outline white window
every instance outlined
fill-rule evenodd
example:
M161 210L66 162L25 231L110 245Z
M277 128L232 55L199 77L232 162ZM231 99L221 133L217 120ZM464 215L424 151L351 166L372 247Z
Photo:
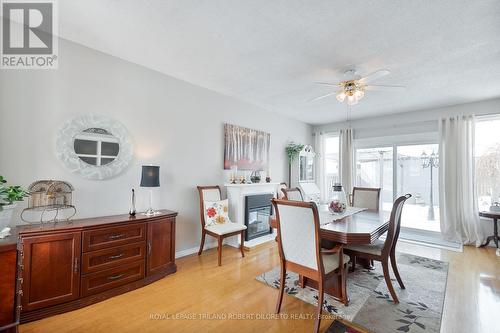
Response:
M478 195L478 204L480 210L488 210L491 205L495 202L500 202L500 116L489 116L485 117L478 117L475 129L475 156L476 184Z

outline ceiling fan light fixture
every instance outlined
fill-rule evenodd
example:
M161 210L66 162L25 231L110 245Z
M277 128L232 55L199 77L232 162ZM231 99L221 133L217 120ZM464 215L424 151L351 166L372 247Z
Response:
M354 94L352 95L348 95L347 98L347 104L350 105L354 105L358 103L358 99Z
M336 96L337 100L342 103L347 99L347 105L354 105L358 103L364 96L365 92L365 85L361 83L357 80L350 80L348 81L344 81L340 83L341 89Z
M361 90L356 90L354 94L354 96L357 97L355 98L359 100L364 97L364 91L360 89Z
M336 97L337 100L342 103L345 99L346 98L346 94L342 91L338 93Z
M345 102L349 105L355 105L362 99L363 99L367 90L390 91L395 92L404 90L405 86L381 85L372 85L371 82L389 74L390 70L384 69L378 70L364 77L359 76L354 69L350 69L344 73L347 79L338 83L320 82L315 83L332 87L337 87L337 91L331 91L327 94L313 99L312 101L319 100L331 96L335 96L338 102L342 103Z

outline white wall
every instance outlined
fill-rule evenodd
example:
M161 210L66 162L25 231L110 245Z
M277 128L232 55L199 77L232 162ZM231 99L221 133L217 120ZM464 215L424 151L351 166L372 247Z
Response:
M156 208L168 208L179 212L177 228L177 251L199 246L200 226L196 185L223 184L223 123L227 122L271 133L270 174L274 181L285 181L287 169L284 147L288 140L311 144L311 126L275 114L245 102L207 90L65 40L60 40L59 70L0 71L0 173L11 183L26 186L38 179L56 179L69 181L75 186L74 201L78 210L78 217L86 217L128 213L130 189L139 187L141 164L156 164L161 166L161 187L155 194ZM67 120L86 113L104 114L122 122L132 135L135 147L135 159L124 173L110 180L100 181L86 180L68 172L55 157L55 137L59 128ZM139 190L138 209L146 209L147 192Z
M419 110L397 114L353 120L349 123L345 122L339 122L315 126L312 132L332 132L350 126L354 129L354 133L355 139L370 138L386 136L396 136L408 134L415 134L438 131L438 121L439 117L468 114L483 115L500 114L500 98L477 102L432 109ZM353 114L357 110L353 106L352 110Z

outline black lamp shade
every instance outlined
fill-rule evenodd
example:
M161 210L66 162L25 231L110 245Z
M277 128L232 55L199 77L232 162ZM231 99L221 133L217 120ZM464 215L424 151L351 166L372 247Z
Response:
M158 187L160 186L159 181L159 166L142 166L142 173L140 186L143 187Z

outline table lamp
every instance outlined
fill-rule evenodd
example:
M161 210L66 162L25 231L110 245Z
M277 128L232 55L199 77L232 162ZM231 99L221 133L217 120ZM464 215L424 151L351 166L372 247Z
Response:
M152 207L152 187L160 187L159 180L159 166L142 166L142 173L140 187L146 187L150 188L149 197L149 208L144 214L147 216L152 216L160 213L155 211L154 211Z

